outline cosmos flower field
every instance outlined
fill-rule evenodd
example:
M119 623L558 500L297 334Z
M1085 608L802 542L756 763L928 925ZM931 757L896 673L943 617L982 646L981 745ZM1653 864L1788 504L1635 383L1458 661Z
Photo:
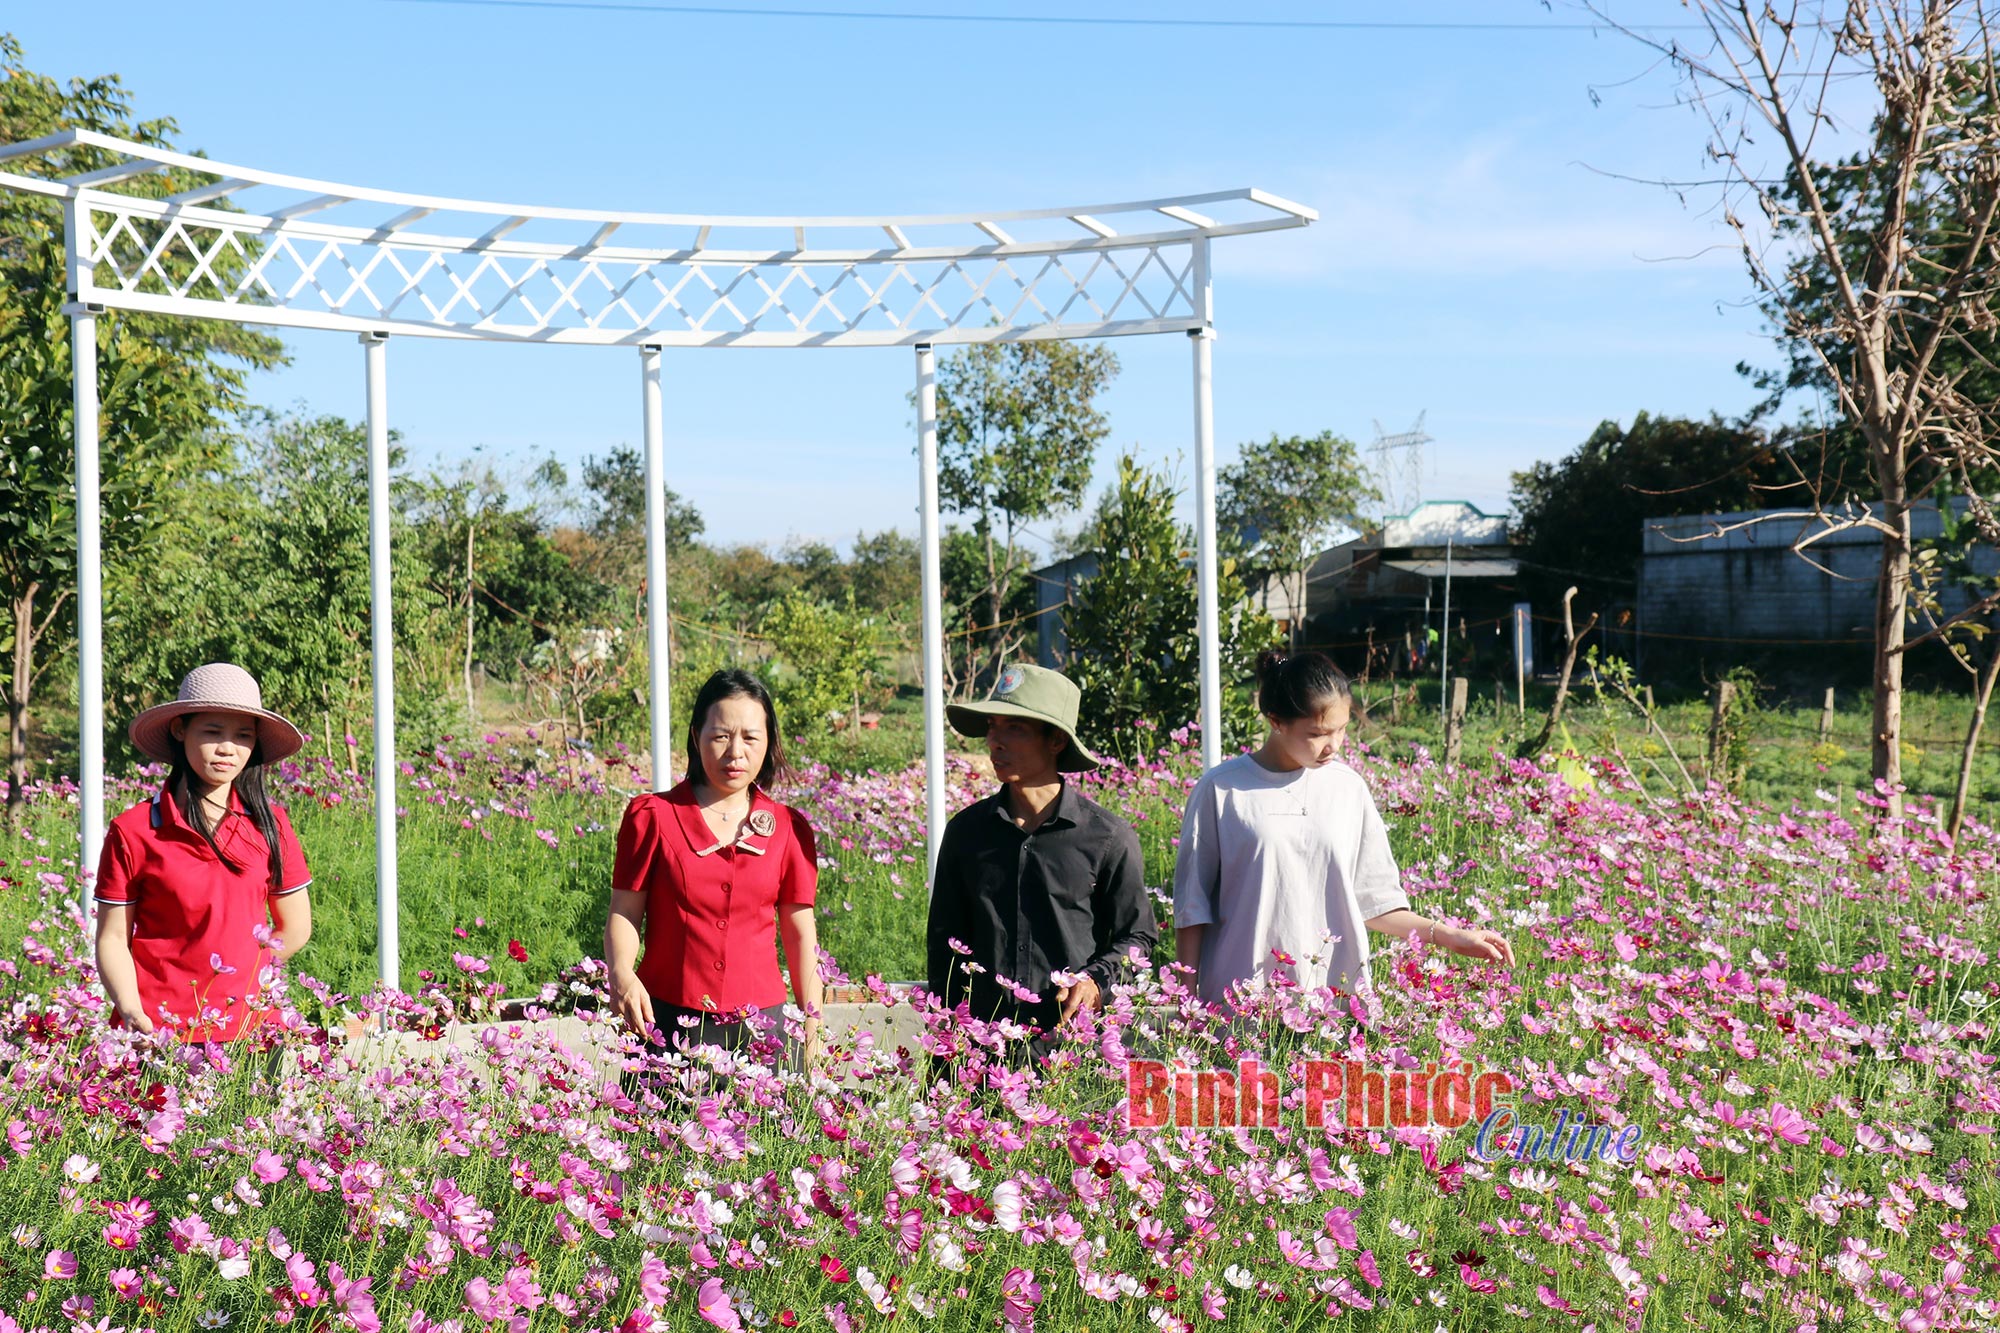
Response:
M1658 804L1599 766L1585 789L1536 766L1495 759L1449 772L1420 755L1356 757L1389 820L1417 910L1508 932L1521 962L1511 974L1399 944L1376 952L1374 997L1257 990L1232 1024L1202 1010L1171 969L1151 968L1054 1060L1022 1066L1004 1058L1005 1031L943 1019L903 986L922 922L921 771L844 777L813 768L791 795L821 832L827 978L919 1014L924 1035L896 1046L841 1037L820 1077L704 1053L692 1062L628 1048L621 1072L561 1035L602 1012L602 968L587 956L620 803L613 781L528 771L494 750L443 748L408 766L404 833L480 912L436 921L405 995L369 994L333 959L373 927L325 868L367 861L366 789L321 767L290 770L281 784L317 868L315 941L273 987L261 1050L162 1046L105 1027L73 870L49 853L74 793L37 788L28 832L6 842L6 919L20 922L0 969L0 1333L277 1328L442 1333L678 1329L1305 1329L1960 1329L2000 1327L2000 1074L1996 1067L1996 834L1974 822L1954 847L1924 806L1890 822L1876 792L1807 791L1787 810L1759 808L1718 792ZM1479 1161L1471 1127L1306 1125L1303 1075L1313 1058L1421 1074L1473 1064L1509 1075L1522 1122L1571 1118L1642 1130L1636 1161ZM1278 1128L1129 1127L1124 1074L1141 1056L1207 1069L1252 1055L1284 1076ZM1139 824L1165 930L1173 829L1195 762L1178 740L1150 764L1093 776L1091 793ZM414 1034L389 1059L361 1060L344 1034L356 1016ZM955 1055L959 1081L928 1079L931 1055ZM954 770L955 801L977 791L969 770ZM501 993L531 1000L492 1020Z

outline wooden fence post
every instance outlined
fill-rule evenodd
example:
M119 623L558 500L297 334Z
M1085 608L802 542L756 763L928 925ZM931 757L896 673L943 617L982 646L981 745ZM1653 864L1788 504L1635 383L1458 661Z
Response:
M1830 744L1831 739L1835 708L1835 688L1829 685L1825 692L1819 730L1819 740L1822 745Z
M1446 721L1445 764L1449 767L1456 766L1460 758L1469 684L1465 677L1453 677L1450 683L1449 698Z
M1735 688L1732 681L1718 681L1712 687L1710 696L1712 708L1708 739L1708 777L1710 781L1728 787L1730 782L1727 766L1727 718Z

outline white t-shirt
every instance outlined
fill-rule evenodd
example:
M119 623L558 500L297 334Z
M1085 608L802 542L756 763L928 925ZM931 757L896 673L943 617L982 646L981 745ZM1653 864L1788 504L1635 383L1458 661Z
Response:
M1185 809L1174 882L1174 925L1205 925L1199 961L1199 995L1219 1004L1232 983L1257 975L1272 976L1281 965L1273 949L1292 957L1292 973L1304 989L1330 985L1351 993L1369 986L1367 920L1409 905L1379 812L1361 776L1341 762L1287 773L1271 772L1246 753L1221 763L1197 782Z

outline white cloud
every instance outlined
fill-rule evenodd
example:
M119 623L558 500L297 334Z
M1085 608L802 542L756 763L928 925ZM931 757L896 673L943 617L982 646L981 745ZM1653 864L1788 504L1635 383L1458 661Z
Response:
M1218 248L1217 268L1227 274L1285 280L1343 280L1402 273L1500 275L1628 270L1654 262L1707 269L1741 265L1733 240L1721 225L1663 190L1602 177L1563 157L1561 145L1514 131L1494 131L1441 154L1412 143L1402 152L1371 150L1365 164L1307 173L1302 185L1286 184L1322 214L1319 221L1303 231L1247 238Z

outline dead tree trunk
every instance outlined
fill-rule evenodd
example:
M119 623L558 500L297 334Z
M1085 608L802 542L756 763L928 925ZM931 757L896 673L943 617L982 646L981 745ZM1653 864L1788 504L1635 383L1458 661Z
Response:
M1449 767L1455 767L1460 759L1469 685L1469 681L1462 676L1450 680L1446 721L1445 763Z
M1580 643L1597 624L1599 617L1594 611L1580 632L1573 627L1571 604L1578 589L1572 585L1563 596L1563 609L1566 639L1566 648L1551 708L1538 735L1524 740L1516 749L1517 758L1532 758L1540 754L1548 745L1560 723Z
M1711 717L1708 735L1708 778L1711 783L1728 788L1732 785L1729 763L1729 738L1728 719L1735 689L1731 681L1718 681L1711 689Z

